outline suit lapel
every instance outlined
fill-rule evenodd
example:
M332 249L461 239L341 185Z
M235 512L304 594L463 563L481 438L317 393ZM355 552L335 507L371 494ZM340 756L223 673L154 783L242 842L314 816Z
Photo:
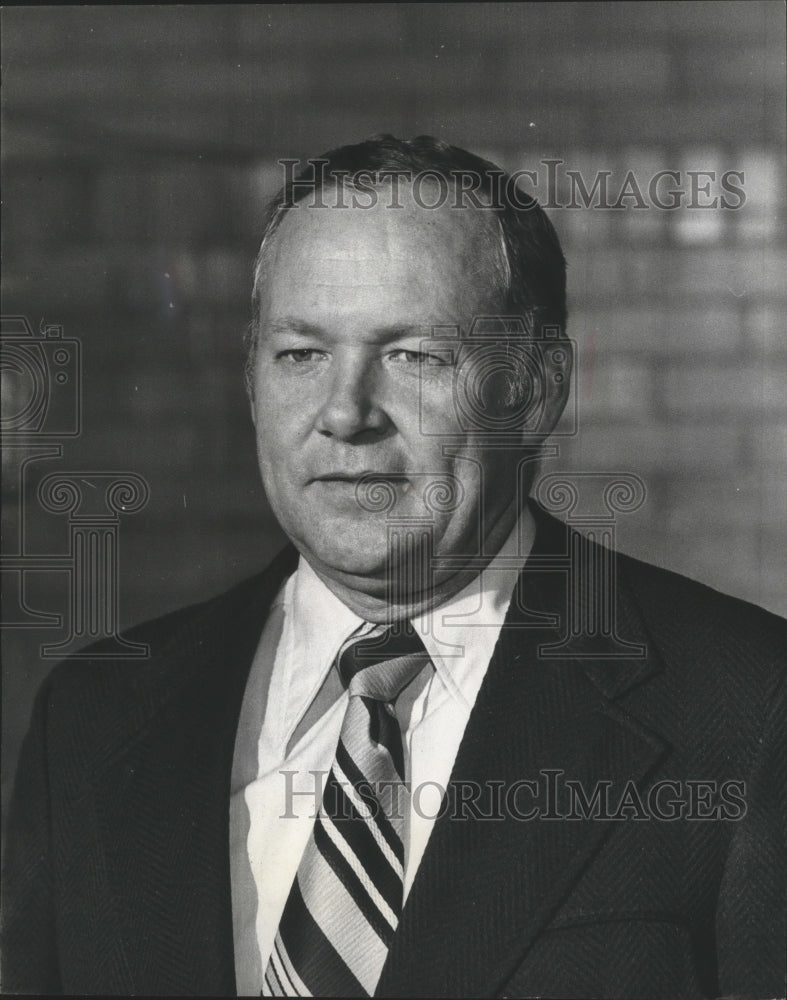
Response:
M545 781L544 771L561 772L590 792L599 780L621 787L627 779L644 779L664 753L663 744L626 714L613 699L659 668L653 649L645 660L605 659L603 646L593 645L593 660L541 658L538 647L561 639L559 624L533 627L533 621L565 622L566 590L564 573L549 567L553 556L567 552L564 526L541 515L535 547L523 574L454 764L448 811L436 822L378 987L378 995L483 996L498 992L611 832L609 822L527 821L466 818L451 804L461 783L487 786L490 779L509 789L523 779ZM111 908L126 957L130 992L228 994L235 991L228 835L228 800L235 733L247 675L271 599L298 557L287 549L262 579L207 606L203 615L189 621L141 672L133 704L102 720L104 740L101 766L94 772L91 793L113 899ZM646 642L637 613L621 588L618 607L621 634L629 641ZM524 811L534 802L525 788L515 803ZM140 881L140 870L153 873Z
M566 621L566 574L554 568L555 556L567 552L566 527L541 513L536 545L521 578L501 635L460 746L446 800L448 811L437 820L407 903L376 995L487 996L499 991L610 834L611 822L547 819L546 785L573 778L589 796L599 781L612 781L611 802L629 779L643 780L664 754L663 742L640 726L612 699L660 669L652 645L644 658L604 657L604 644L594 640L584 648L594 659L543 659L538 647L560 640L560 627L527 627L540 616ZM458 805L460 784L488 788L491 779L508 791L523 779L537 781L538 799L523 786L513 805L524 813L539 804L542 817L528 820L475 818ZM619 632L626 640L647 644L636 610L622 593L618 597ZM482 797L479 806L488 816L491 799ZM565 813L565 800L550 811ZM497 814L511 812L505 800Z
M103 830L103 853L131 981L129 992L230 995L235 989L228 834L230 777L236 728L247 675L271 600L285 576L294 568L298 557L286 549L264 576L209 604L201 615L188 621L141 671L132 723L106 719L105 756L93 782L94 813Z

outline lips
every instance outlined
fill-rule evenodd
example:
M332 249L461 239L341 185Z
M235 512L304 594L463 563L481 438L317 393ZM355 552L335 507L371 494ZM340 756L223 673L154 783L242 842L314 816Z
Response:
M413 484L407 475L397 472L385 472L366 470L359 472L354 472L343 470L335 470L315 477L310 481L314 484L323 484L330 489L337 489L342 495L350 489L354 502L363 510L374 512L391 509L397 498L409 493Z
M404 482L408 480L405 474L397 472L383 472L364 470L359 472L343 471L333 471L313 477L312 481L357 483L362 481L369 482L377 480L391 482Z

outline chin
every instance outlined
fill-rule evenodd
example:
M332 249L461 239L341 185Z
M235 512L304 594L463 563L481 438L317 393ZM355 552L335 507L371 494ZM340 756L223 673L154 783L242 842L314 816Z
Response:
M326 574L339 573L343 575L366 577L384 581L390 560L387 526L383 524L366 525L359 519L350 524L330 522L324 524L319 534L309 533L294 536L297 547Z
M385 592L388 563L388 551L359 551L355 548L342 548L336 544L328 545L316 544L302 550L305 556L319 572L338 581L342 580L349 585L351 581L363 580L368 582L370 590Z
M420 548L424 533L423 521L409 525L392 523L385 513L363 513L355 509L351 512L329 513L324 509L318 513L313 509L297 519L281 519L282 526L299 550L319 573L338 579L342 577L345 584L368 582L369 587L383 594L389 593L389 582L392 572L398 566L408 588L412 588L414 575L421 576L424 572L424 550ZM431 524L433 552L444 545L445 523ZM396 544L396 535L405 535L400 544Z

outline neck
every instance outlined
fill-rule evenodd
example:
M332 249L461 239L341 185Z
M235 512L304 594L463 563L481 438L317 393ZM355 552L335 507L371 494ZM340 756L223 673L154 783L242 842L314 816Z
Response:
M442 605L465 588L498 553L516 524L520 512L513 501L492 525L483 540L482 559L474 552L465 566L442 573L431 569L428 584L420 592L398 587L390 581L381 585L379 580L371 581L361 578L338 578L325 572L324 568L311 564L315 573L332 593L357 615L367 621L375 623L387 623L403 619L411 620ZM391 577L395 579L412 581L423 577L423 560L412 555L405 558L404 564Z

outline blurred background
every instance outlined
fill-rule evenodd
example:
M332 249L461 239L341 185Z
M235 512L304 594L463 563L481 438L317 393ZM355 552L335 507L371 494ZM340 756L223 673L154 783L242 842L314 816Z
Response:
M648 488L645 505L618 523L620 548L786 615L784 476L787 470L787 345L780 317L784 313L785 13L782 2L704 3L520 3L6 7L3 11L3 340L22 353L38 337L38 360L48 378L44 413L17 365L3 370L7 415L39 411L44 422L6 437L4 453L4 797L36 688L57 654L40 650L69 638L71 529L67 510L46 510L37 488L50 473L79 473L85 495L108 473L134 472L149 489L147 504L135 513L79 510L116 550L122 627L211 595L263 567L283 543L260 489L242 378L242 334L249 320L250 279L263 206L282 181L279 157L304 158L375 133L434 134L514 169L537 173L529 189L548 205L569 261L570 333L580 346L575 398L580 434L559 439L560 457L545 468L636 473ZM621 209L587 206L569 172L579 173L588 191L605 170L612 204L632 171ZM658 171L675 171L656 190L681 193L675 209L656 208L648 186Z

